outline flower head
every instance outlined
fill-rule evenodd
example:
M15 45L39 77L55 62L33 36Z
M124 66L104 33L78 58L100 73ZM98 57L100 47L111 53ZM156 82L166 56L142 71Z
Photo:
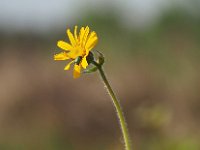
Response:
M71 64L74 64L74 68L73 75L74 78L78 78L80 76L82 67L83 69L84 67L85 70L89 63L87 60L87 57L92 49L97 43L98 42L98 38L96 32L90 30L88 26L84 27L81 27L79 34L77 32L78 27L76 26L75 26L73 35L70 30L71 29L67 29L67 31L66 31L69 38L70 43L63 41L62 40L58 41L57 46L63 50L65 50L64 51L54 55L54 60L72 60L65 66L64 70L69 70Z

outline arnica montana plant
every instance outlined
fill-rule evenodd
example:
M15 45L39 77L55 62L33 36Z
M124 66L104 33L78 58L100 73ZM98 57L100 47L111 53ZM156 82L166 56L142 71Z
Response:
M90 30L89 26L83 27L82 26L79 33L77 33L78 28L79 27L75 26L73 35L69 28L68 30L67 28L67 34L69 38L70 43L63 41L62 40L58 41L57 46L63 50L63 51L59 53L54 55L54 60L70 60L70 62L65 66L64 70L68 70L70 69L70 65L74 65L73 77L76 78L80 77L81 73L89 73L94 72L98 70L108 92L110 96L116 110L119 120L126 150L131 150L131 146L127 127L124 115L120 103L112 89L105 75L104 71L102 67L104 63L104 58L103 54L97 51L98 55L97 59L94 58L94 54L90 51L97 45L98 39L96 32ZM91 68L87 69L87 66L91 64L92 66L93 64L93 68ZM80 71L83 70L82 72Z

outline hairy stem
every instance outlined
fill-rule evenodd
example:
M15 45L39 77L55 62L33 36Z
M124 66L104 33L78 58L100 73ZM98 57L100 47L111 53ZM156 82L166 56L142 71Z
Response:
M119 118L119 122L120 122L121 129L123 136L125 146L125 150L131 150L131 146L129 137L128 130L125 119L122 109L122 108L118 99L117 98L110 85L102 68L102 65L98 64L98 63L94 61L92 62L98 69L100 74L103 81L110 96L116 110L118 118Z

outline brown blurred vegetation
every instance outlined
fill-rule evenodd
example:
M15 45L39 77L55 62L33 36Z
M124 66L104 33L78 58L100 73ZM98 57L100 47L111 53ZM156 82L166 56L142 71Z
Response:
M118 22L117 16L112 14L104 16L98 14L86 15L77 25L83 25L88 24L93 30L97 31L100 40L97 49L105 54L106 58L105 70L117 94L121 101L125 114L133 142L133 146L141 150L196 150L200 149L199 139L200 141L200 100L200 71L199 67L200 49L200 18L178 10L174 10L167 13L154 25L144 30L138 30L134 28L128 29ZM0 119L0 150L33 150L37 149L60 150L119 150L123 149L121 135L113 106L97 74L84 75L79 79L73 80L71 72L62 71L66 62L57 62L53 61L53 54L59 50L56 46L56 41L62 39L66 38L63 30L52 32L45 35L40 35L29 32L14 34L8 34L1 30L0 45Z

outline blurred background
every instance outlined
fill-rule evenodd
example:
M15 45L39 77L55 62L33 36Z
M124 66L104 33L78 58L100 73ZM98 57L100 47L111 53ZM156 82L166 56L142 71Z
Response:
M56 45L58 40L67 39L66 28L73 29L74 25L83 26L88 25L98 33L99 41L96 49L102 52L106 58L104 69L122 104L127 121L133 145L137 150L200 150L200 70L199 66L200 60L200 0L194 0L108 0L42 0L22 0L18 1L10 0L0 0L0 134L0 150L100 150L123 150L123 143L121 133L115 111L102 83L97 73L82 76L74 81L71 71L64 71L63 69L67 62L53 61L53 55L61 50Z

